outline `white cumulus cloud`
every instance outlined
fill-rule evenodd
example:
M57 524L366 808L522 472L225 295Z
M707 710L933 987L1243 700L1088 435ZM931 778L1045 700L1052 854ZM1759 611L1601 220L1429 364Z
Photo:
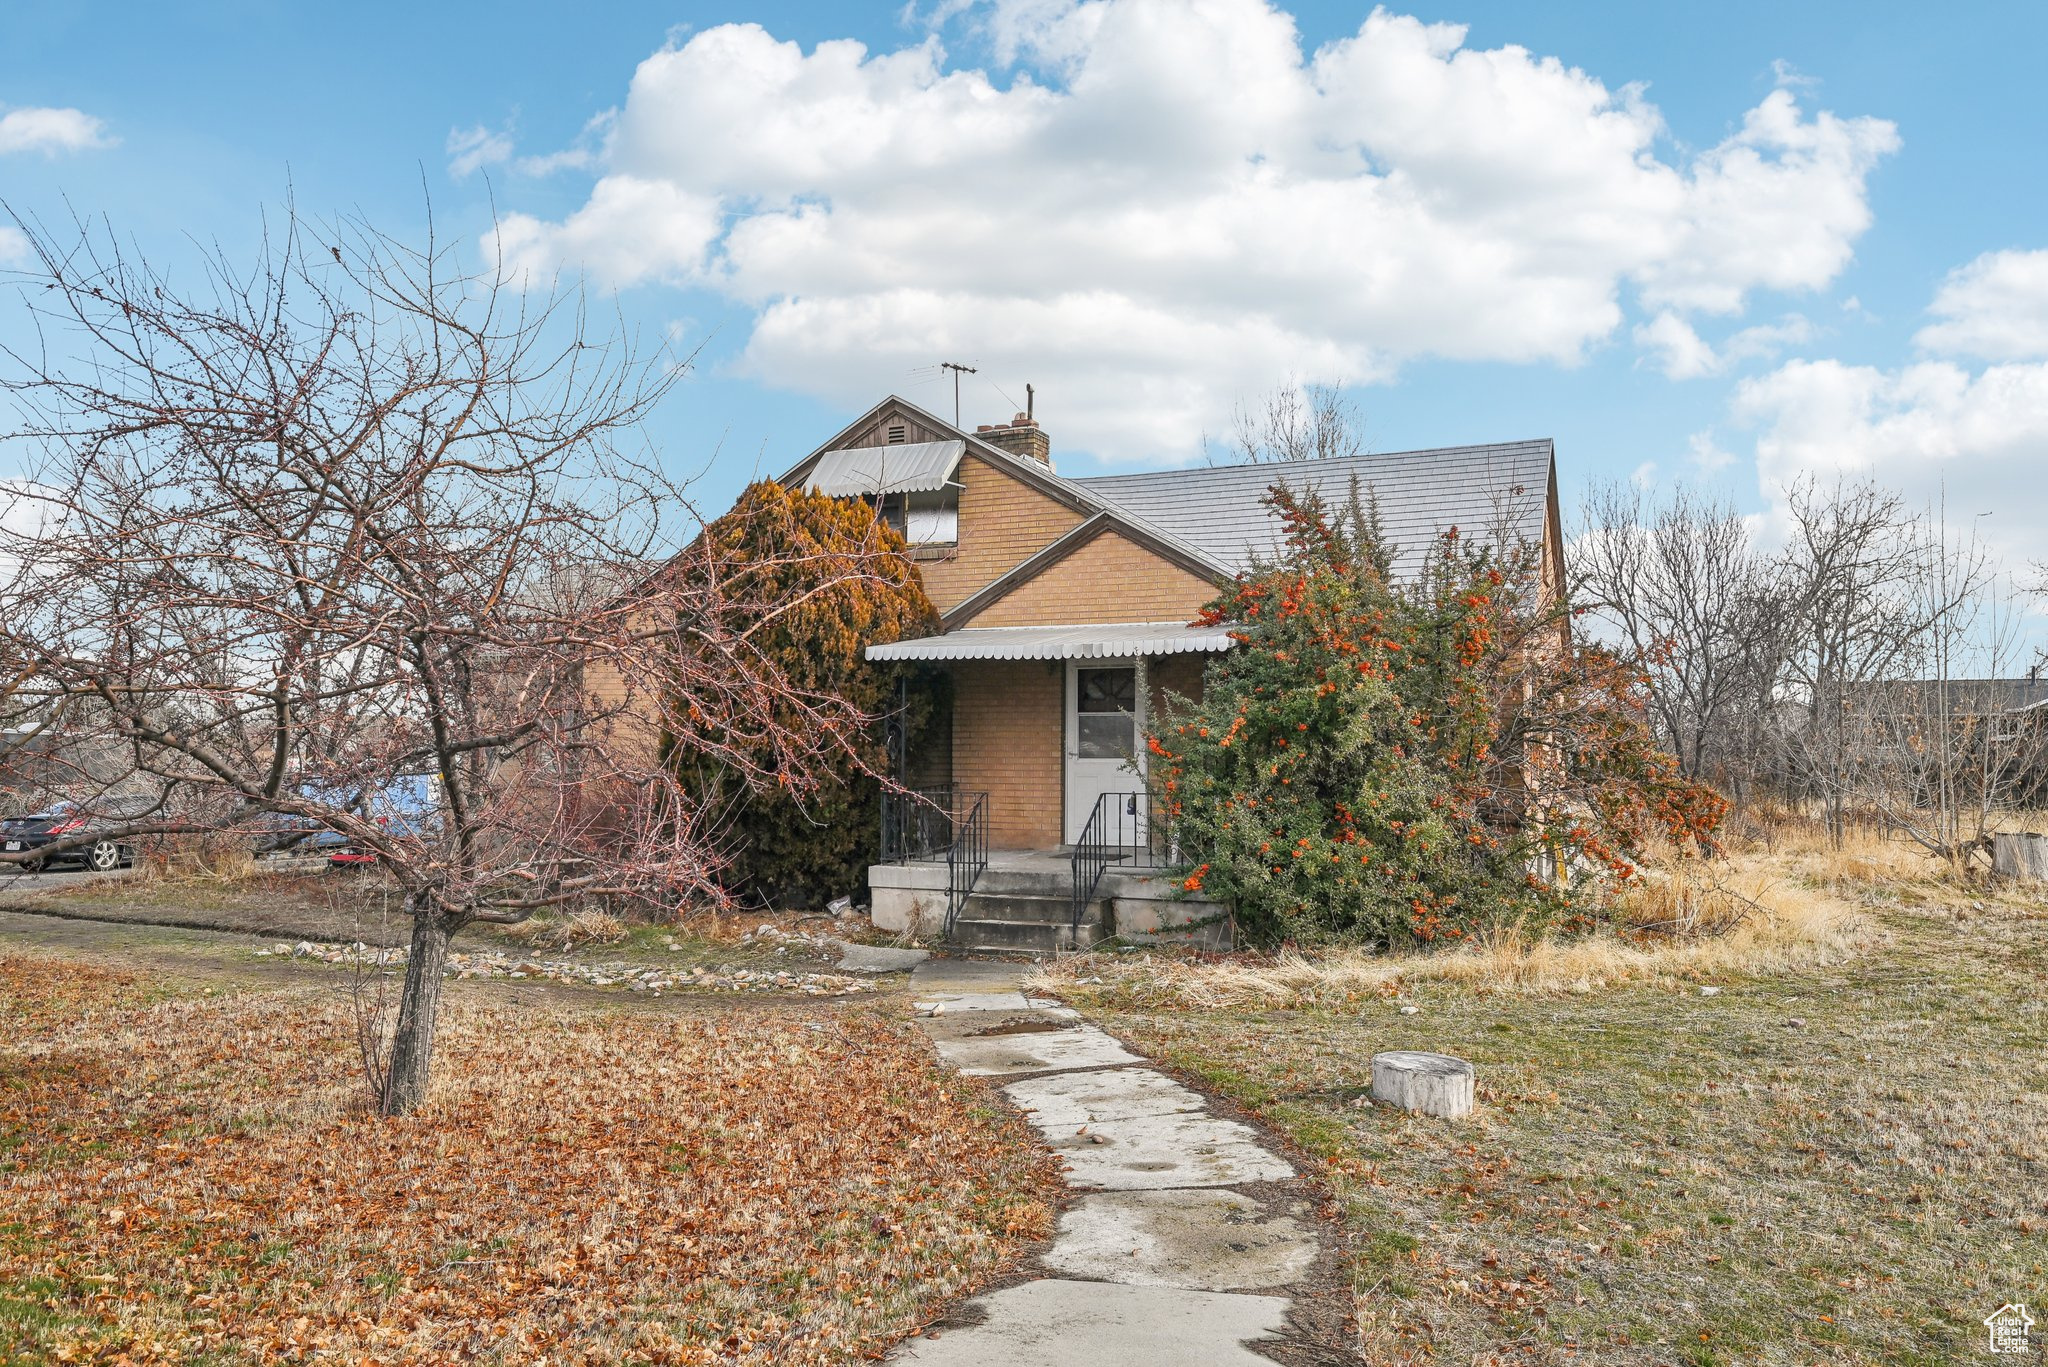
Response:
M103 120L74 108L22 107L0 112L0 154L39 152L47 156L111 146L116 141L106 130Z
M1615 335L1635 300L1659 315L1643 345L1665 354L1695 313L1738 314L1756 291L1820 290L1841 272L1869 218L1865 178L1898 141L1890 123L1805 109L1789 87L1773 91L1722 141L1691 156L1675 151L1645 94L1519 47L1468 49L1463 28L1375 11L1353 35L1306 52L1291 16L1260 0L1003 0L972 11L1007 70L953 65L937 37L888 53L843 40L804 49L749 23L710 28L645 59L605 137L590 201L560 221L513 213L500 226L500 250L518 273L582 270L617 286L657 280L717 290L754 311L743 364L768 381L853 406L902 385L908 366L971 358L1000 380L1038 383L1042 412L1062 443L1129 457L1179 457L1226 423L1233 400L1293 373L1340 384L1384 380L1413 357L1574 364ZM1726 366L1733 340L1717 351L1693 335L1701 357L1677 366Z
M685 190L668 180L612 175L600 180L589 202L561 223L546 223L526 215L510 214L498 225L497 242L503 276L513 280L545 280L566 265L589 270L603 279L656 278L686 281L703 275L706 255L721 226L717 199Z
M20 265L30 260L32 255L30 244L26 236L18 230L10 226L0 225L0 267Z
M1801 360L1738 384L1732 409L1737 419L1761 428L1756 444L1757 469L1764 495L1781 504L1784 491L1808 476L1827 484L1839 476L1865 478L1903 492L1915 506L1933 508L1945 499L1951 520L1971 525L2013 565L2048 557L2048 363L2008 363L1972 371L1948 360L1926 361L1892 369L1844 364L1837 360Z
M1997 361L2048 358L2048 250L2006 250L1986 253L1948 275L1929 309L1939 320L1920 330L1915 340L1925 350Z
M1776 358L1784 349L1810 341L1815 334L1811 322L1799 314L1788 314L1776 324L1760 324L1733 332L1718 348L1705 341L1688 321L1668 309L1633 330L1634 341L1669 379L1679 380L1718 375L1744 360Z

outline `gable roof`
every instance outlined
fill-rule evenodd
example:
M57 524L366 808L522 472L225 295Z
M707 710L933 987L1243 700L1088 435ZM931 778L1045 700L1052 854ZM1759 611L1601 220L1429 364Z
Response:
M892 409L964 446L964 450L1089 518L1101 515L1172 560L1223 582L1249 567L1254 558L1273 559L1282 547L1282 522L1261 500L1274 483L1316 492L1332 505L1348 500L1354 476L1362 493L1376 497L1383 532L1396 551L1396 571L1415 569L1434 538L1454 526L1477 535L1545 544L1558 556L1550 499L1554 483L1554 444L1551 439L1415 450L1291 464L1260 463L1073 478L1060 476L1038 461L1009 452L893 394L876 404L791 468L780 481L785 485L811 477L826 459Z
M789 469L778 482L789 488L813 476L816 470L832 453L846 449L842 444L868 428L891 410L914 419L920 426L943 435L947 441L962 441L964 453L972 454L1069 507L1088 515L1103 510L1103 501L1081 490L1074 481L1058 476L1042 463L1011 453L893 394L867 410Z
M1087 517L1105 514L1138 537L1171 549L1173 557L1187 562L1220 581L1232 577L1234 569L1181 539L1084 488L1084 483L1055 474L1045 463L1003 449L893 394L866 411L788 470L778 482L787 487L815 477L816 471L845 441L873 425L880 416L892 409L914 419L922 426L965 444L963 450Z
M1397 553L1396 567L1414 568L1433 539L1454 526L1476 535L1543 543L1555 447L1550 439L1497 444L1438 448L1279 465L1266 463L1091 477L1071 481L1234 572L1247 568L1254 557L1272 559L1282 547L1282 525L1277 515L1260 500L1276 482L1300 491L1314 490L1331 505L1347 501L1354 477L1362 494L1376 497L1382 529Z

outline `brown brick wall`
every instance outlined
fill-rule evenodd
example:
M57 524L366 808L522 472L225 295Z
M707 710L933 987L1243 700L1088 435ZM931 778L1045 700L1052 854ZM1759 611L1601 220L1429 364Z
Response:
M1208 653L1188 653L1149 659L1148 669L1150 720L1156 722L1164 706L1167 691L1200 701L1204 666L1216 656Z
M985 661L954 665L953 777L964 789L989 793L989 844L1001 849L1053 849L1062 841L1064 664L1057 661Z
M1106 532L1010 592L962 625L976 627L1152 621L1188 622L1216 593L1216 587L1117 532Z
M1047 546L1084 520L1081 513L1044 495L1004 471L971 454L962 459L958 471L961 482L958 547L947 559L921 560L920 568L928 595L942 614Z
M1063 844L1065 663L1058 661L985 661L954 664L953 775L962 788L988 793L991 848L1049 850ZM1155 712L1166 688L1197 696L1207 655L1182 655L1150 659L1147 669Z
M622 753L644 761L652 758L660 743L662 717L659 702L645 692L645 681L628 679L607 659L599 658L588 663L583 670L582 687L594 711L610 714L607 733L610 742L620 747Z

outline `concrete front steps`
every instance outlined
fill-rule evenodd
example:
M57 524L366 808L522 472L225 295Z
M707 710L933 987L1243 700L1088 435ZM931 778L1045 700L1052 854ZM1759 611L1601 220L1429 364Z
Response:
M1076 927L1070 895L1035 895L986 891L979 886L967 899L945 943L963 949L999 952L1047 953L1085 948L1112 934L1108 904L1099 900L1088 905Z
M1064 851L993 851L945 942L958 949L1019 954L1044 954L1081 949L1114 935L1128 941L1171 941L1227 949L1231 943L1227 922L1186 930L1188 923L1212 918L1223 909L1216 904L1173 897L1178 888L1172 879L1110 868L1101 879L1077 927L1073 922L1071 860ZM944 929L948 871L943 861L915 861L869 867L873 924L879 929L940 939Z

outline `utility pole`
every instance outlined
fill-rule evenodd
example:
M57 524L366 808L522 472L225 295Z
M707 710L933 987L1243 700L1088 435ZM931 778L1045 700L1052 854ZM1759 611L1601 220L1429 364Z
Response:
M941 368L953 372L953 377L955 404L955 427L959 426L961 417L960 410L960 394L959 387L961 373L978 373L976 367L954 362L941 363Z

